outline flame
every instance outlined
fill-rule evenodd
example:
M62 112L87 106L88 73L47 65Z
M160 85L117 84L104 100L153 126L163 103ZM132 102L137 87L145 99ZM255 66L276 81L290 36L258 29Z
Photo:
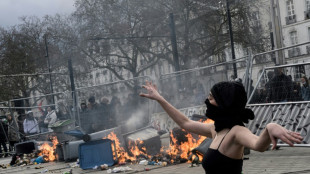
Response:
M121 145L120 141L119 140L114 132L112 132L106 137L103 138L107 138L115 142L116 152L119 163L123 163L127 161L128 160L132 161L136 161L138 157L138 156L143 155L150 158L150 156L146 154L146 148L142 145L145 143L141 140L138 140L129 142L128 147L128 148L130 152L130 156L126 151ZM113 147L112 145L112 150L115 151L114 145Z
M111 150L116 151L117 157L114 157L118 159L119 163L123 163L127 161L128 160L132 161L136 161L138 157L138 156L142 155L146 157L151 158L151 156L146 153L147 151L142 140L130 141L128 144L129 148L128 146L129 153L127 153L125 149L121 146L121 144L119 140L114 132L111 132L108 136L103 138L104 139L106 138L111 140L115 142L115 148L113 145ZM178 155L183 159L189 159L190 151L194 148L198 147L204 140L207 137L201 136L199 134L198 138L194 138L189 132L186 136L188 140L189 141L181 143L181 145L177 145L177 140L173 135L171 131L170 133L171 141L169 149L165 151L171 156L171 160L172 164ZM204 121L200 120L200 122L207 123L213 123L214 121L210 119L208 119ZM165 148L166 147L161 147L161 148L160 152L163 153ZM202 161L203 156L199 155L198 156L200 161Z
M171 140L170 145L170 149L166 150L166 153L170 155L172 157L171 162L173 163L176 156L179 155L183 159L189 159L190 151L195 148L199 146L206 138L205 136L200 136L200 134L196 140L192 135L193 134L188 133L185 135L188 140L189 141L183 142L179 145L177 144L177 140L173 135L171 130L170 134ZM206 119L208 120L203 121L203 123L214 123L214 121L210 119ZM202 161L203 156L198 154L199 160ZM202 122L201 119L200 122ZM183 131L185 131L184 129Z
M53 135L52 140L53 145L51 146L46 142L41 145L39 149L41 152L40 151L39 156L43 156L44 160L47 162L54 161L56 158L55 153L54 153L56 149L56 145L58 144L58 141L56 136L54 136Z

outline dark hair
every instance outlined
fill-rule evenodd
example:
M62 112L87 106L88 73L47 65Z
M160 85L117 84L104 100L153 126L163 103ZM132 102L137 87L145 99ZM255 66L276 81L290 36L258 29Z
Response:
M95 101L95 97L94 96L90 96L88 100L90 103L94 103Z

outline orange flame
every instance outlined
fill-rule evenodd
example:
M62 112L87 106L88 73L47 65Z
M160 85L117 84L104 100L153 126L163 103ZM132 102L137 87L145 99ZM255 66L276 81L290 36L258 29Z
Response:
M130 156L122 146L121 148L121 144L119 140L114 132L111 132L106 138L107 138L115 142L117 156L119 163L122 163L126 161L126 160L135 161L136 161L138 156L141 155L142 155L146 156L150 158L150 156L146 154L146 149L147 148L143 147L143 141L139 140L137 140L133 142L129 142L128 146L129 146L128 148L130 152ZM115 151L114 147L112 145L112 150ZM142 148L139 148L140 147Z
M172 158L171 162L173 163L174 162L173 158L178 155L183 159L189 159L190 151L195 148L199 146L206 138L207 137L201 136L199 135L197 139L192 136L192 134L188 133L189 134L185 135L189 141L183 142L179 145L177 144L177 140L173 135L171 131L170 133L171 140L170 145L170 149L166 150L166 154L167 152ZM213 123L214 121L210 119L208 119L203 122L204 123ZM203 156L199 155L198 156L200 161L202 160Z
M111 132L108 136L103 138L103 139L107 138L115 142L115 149L113 145L111 150L116 151L119 163L123 163L127 160L136 161L139 155L143 155L149 158L151 158L151 156L146 153L147 149L143 146L144 142L140 140L129 142L128 146L129 152L130 150L130 156L126 151L123 147L122 147L120 142L115 133ZM173 135L171 131L170 136L171 138L170 149L166 150L166 154L167 153L172 157L171 162L174 162L175 157L180 154L180 157L184 159L188 159L189 157L190 151L194 148L198 147L203 141L206 137L202 136L199 135L198 138L194 138L189 132L186 136L188 140L187 142L181 143L181 145L177 145L177 140ZM206 119L203 123L213 123L214 121L210 119ZM200 162L202 160L202 156L200 155L199 154L199 158ZM164 147L161 147L161 152L164 152Z
M39 150L42 151L39 154L39 156L43 156L45 161L47 162L54 161L56 159L55 152L54 154L56 147L56 146L58 143L57 137L53 135L52 140L53 145L51 146L50 147L49 143L45 142L45 143L41 145Z

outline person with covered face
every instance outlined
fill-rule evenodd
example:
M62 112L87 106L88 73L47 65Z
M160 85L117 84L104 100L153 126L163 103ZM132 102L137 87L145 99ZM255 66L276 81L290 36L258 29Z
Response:
M275 149L277 145L277 139L279 139L293 147L295 143L302 143L303 138L299 133L290 131L275 123L268 123L259 137L252 133L249 129L245 127L244 123L248 123L249 120L254 119L254 114L252 110L246 108L247 97L243 84L236 82L221 82L214 85L211 90L205 102L207 106L206 116L214 121L214 123L203 123L191 120L173 106L160 95L156 86L150 82L146 82L143 86L147 91L147 93L142 93L139 95L157 101L172 119L182 128L193 133L212 138L213 140L209 148L205 154L202 163L204 169L207 174L229 173L230 174L241 174L242 172L244 148L246 147L256 151L262 152L267 150L272 142L272 149Z

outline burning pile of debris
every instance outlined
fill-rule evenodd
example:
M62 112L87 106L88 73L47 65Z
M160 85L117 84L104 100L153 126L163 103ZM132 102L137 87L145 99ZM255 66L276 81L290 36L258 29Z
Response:
M56 136L51 137L51 141L42 143L33 141L25 142L20 143L16 145L16 154L13 155L10 164L12 167L19 166L31 165L43 163L48 162L55 161L56 157L56 153L55 152L58 141Z
M211 144L210 139L206 139L206 137L195 135L188 133L181 129L178 128L171 131L169 136L170 140L169 147L161 146L160 141L158 137L154 135L150 135L151 130L145 129L142 131L125 136L127 140L127 150L123 147L122 147L119 139L115 133L111 132L108 136L104 137L111 140L115 143L115 147L111 148L116 151L117 157L114 158L118 160L118 164L122 165L128 163L150 165L158 165L165 166L171 164L188 163L192 163L192 166L198 165L202 160L202 151L201 153L198 147L201 145L207 145ZM204 122L212 122L212 120L207 120Z
M206 138L196 135L188 133L183 130L178 128L174 129L169 133L165 133L165 139L168 139L166 146L162 143L162 136L164 133L160 133L154 129L149 127L125 134L121 134L120 129L115 128L98 132L84 136L83 140L71 141L59 143L55 135L50 141L37 145L39 143L34 141L28 142L24 142L20 144L16 145L16 154L12 157L11 166L20 166L31 165L49 162L57 160L67 162L72 161L76 161L74 167L79 167L83 169L93 169L110 170L109 173L114 171L108 167L114 166L116 170L131 170L121 166L129 164L166 166L169 165L183 163L192 163L191 166L198 165L202 159L202 155L196 147L201 146Z

